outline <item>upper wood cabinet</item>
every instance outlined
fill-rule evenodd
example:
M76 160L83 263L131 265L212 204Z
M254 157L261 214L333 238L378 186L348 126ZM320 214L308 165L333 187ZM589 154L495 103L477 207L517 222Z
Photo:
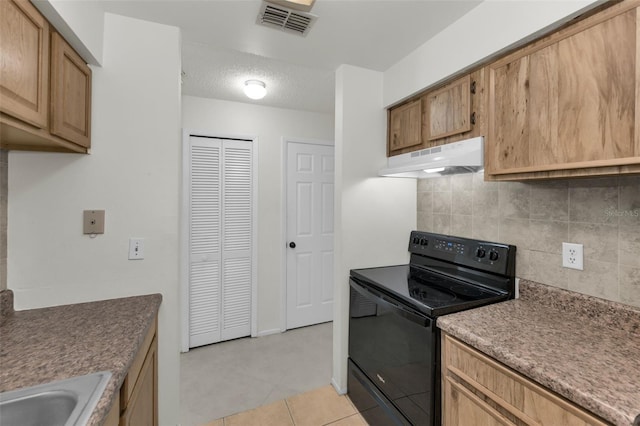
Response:
M27 1L2 0L0 4L0 112L9 114L34 126L41 128L47 127L48 119L49 48L49 25L45 18Z
M538 41L488 66L488 137L485 143L485 178L492 180L514 180L574 176L605 175L640 172L640 79L638 24L638 1L625 1Z
M484 69L479 69L442 86L428 90L418 95L411 100L389 110L388 131L388 156L396 155L484 135L484 112L485 108L484 91Z
M464 133L470 131L472 119L471 114L471 92L476 90L471 87L471 77L468 75L449 84L442 88L429 93L425 95L427 126L427 139L431 141L458 134Z
M28 150L74 152L87 153L90 146L91 95L91 70L87 65L59 34L53 31L46 20L28 0L2 0L0 4L0 148Z
M58 33L52 32L51 37L51 133L65 139L87 148L90 148L91 96L91 70L82 59Z
M399 107L389 111L389 151L396 151L423 143L421 137L422 125L422 101L419 99L409 103L404 104Z

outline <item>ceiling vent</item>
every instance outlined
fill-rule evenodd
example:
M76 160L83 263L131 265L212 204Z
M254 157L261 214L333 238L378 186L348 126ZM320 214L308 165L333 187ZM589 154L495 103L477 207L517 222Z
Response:
M306 36L312 25L318 17L315 15L290 9L288 8L263 2L261 9L258 16L257 23L261 25L282 30L282 31L289 32L303 36Z

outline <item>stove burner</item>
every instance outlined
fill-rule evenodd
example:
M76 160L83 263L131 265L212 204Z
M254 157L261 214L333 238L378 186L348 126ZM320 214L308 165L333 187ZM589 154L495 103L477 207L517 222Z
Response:
M483 294L483 291L475 287L464 285L457 285L453 287L450 290L457 294L470 297L477 297Z
M409 291L410 296L428 305L434 304L439 304L456 300L457 296L453 293L443 289L439 289L431 288L419 285L410 286Z

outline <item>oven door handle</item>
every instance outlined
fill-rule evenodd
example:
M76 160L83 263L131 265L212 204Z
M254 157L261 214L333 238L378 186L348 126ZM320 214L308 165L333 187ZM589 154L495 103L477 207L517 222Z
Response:
M404 307L389 299L377 291L369 287L366 287L350 278L350 284L353 289L362 295L362 296L371 300L375 303L383 306L406 319L411 321L424 327L429 327L431 324L431 319L409 309Z

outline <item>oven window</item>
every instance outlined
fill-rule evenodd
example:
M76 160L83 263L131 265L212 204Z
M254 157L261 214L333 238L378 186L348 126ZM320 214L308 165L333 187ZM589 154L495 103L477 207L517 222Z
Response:
M354 290L352 285L350 299L349 342L349 356L355 363L387 398L415 425L433 425L433 409L436 390L434 376L435 372L436 338L434 321L426 321L415 314L413 319L399 308L391 305L373 295Z

